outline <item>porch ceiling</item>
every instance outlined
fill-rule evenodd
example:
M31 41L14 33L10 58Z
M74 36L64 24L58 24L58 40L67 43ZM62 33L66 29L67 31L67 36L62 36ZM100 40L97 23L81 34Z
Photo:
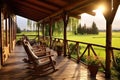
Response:
M95 14L91 11L93 10L97 7L94 5L98 5L98 4L102 2L100 1L106 1L104 0L5 0L8 4L11 9L12 9L15 14L23 17L28 18L35 21L39 21L44 19L44 20L48 18L49 17L54 17L59 15L62 14L64 10L68 12L69 16L70 16L74 17L79 18L79 14L84 13L88 13L93 15Z

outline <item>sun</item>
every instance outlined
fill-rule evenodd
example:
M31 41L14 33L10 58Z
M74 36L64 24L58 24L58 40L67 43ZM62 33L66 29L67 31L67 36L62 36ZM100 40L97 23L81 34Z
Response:
M96 10L93 10L93 12L104 13L105 11L105 6L104 5L100 5Z
M105 6L102 5L98 7L97 11L104 12L105 10Z

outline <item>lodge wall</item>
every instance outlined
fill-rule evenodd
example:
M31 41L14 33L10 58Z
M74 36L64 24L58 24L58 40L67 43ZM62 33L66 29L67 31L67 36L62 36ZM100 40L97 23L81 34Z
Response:
M16 25L17 27L16 22L16 15L13 14L9 7L7 7L7 5L3 3L1 6L1 12L0 10L1 14L1 19L0 34L0 52L1 50L0 55L0 69L1 69L3 65L4 65L6 61L9 57L15 46L16 40L15 41L16 37Z

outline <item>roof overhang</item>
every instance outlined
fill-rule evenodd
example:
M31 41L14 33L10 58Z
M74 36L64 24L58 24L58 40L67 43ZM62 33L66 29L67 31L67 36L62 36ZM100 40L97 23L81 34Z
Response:
M95 7L99 5L97 4L99 4L105 1L106 0L23 0L25 1L21 0L5 0L5 1L13 11L15 14L23 17L28 18L35 21L43 21L50 18L55 18L60 15L65 11L69 14L68 15L76 18L80 18L80 16L79 15L83 13L88 13L92 15L96 14L92 11L97 8Z

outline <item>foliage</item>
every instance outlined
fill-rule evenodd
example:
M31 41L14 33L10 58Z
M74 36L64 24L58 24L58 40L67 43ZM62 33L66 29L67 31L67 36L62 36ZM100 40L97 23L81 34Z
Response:
M57 50L63 50L63 46L64 46L62 42L58 41L55 43L56 49Z
M77 53L77 49L75 48L75 44L71 43L69 44L70 52L71 54L71 50L74 55L75 54ZM72 50L73 50L74 51L72 51Z
M21 33L21 29L17 26L17 33Z
M45 25L45 36L49 36L49 30L51 28L47 25L49 24Z
M87 64L90 65L99 65L99 61L95 56L95 58L91 56L88 56L88 57L87 61L88 59Z
M56 24L58 25L56 26L58 34L59 34L63 31L64 25L64 24L62 20L59 20Z
M87 28L86 24L84 24L83 28L80 23L79 27L78 25L77 31L78 33L83 34L98 34L99 32L97 27L94 21L91 28Z
M115 69L120 73L120 55L116 55L115 57L116 61Z
M78 32L75 30L78 28L76 28L78 24L79 19L72 17L70 17L68 22L67 29L69 31L76 32L74 33Z
M46 46L50 45L49 44L49 40L47 39L40 38L40 43Z
M86 56L85 55L81 57L81 61L86 62Z
M29 28L30 30L32 27L32 21L28 19L27 21L27 25Z
M93 22L92 27L92 32L90 33L97 34L98 34L98 29L95 23L96 22Z

